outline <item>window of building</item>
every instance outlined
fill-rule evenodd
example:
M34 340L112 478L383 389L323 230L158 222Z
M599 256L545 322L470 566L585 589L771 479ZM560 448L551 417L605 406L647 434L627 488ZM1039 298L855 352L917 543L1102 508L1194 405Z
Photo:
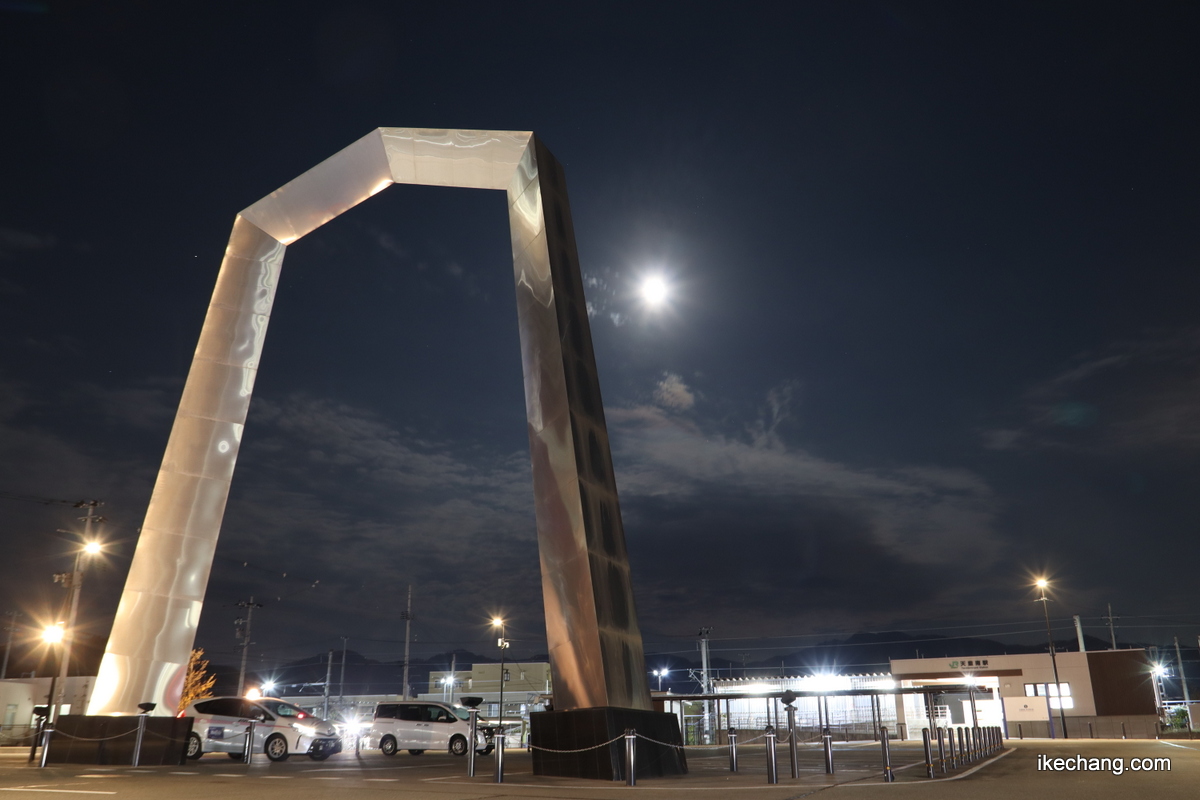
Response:
M1046 696L1048 690L1050 700L1049 704L1052 709L1070 709L1074 707L1069 683L1050 684L1034 683L1024 683L1025 697L1041 697Z

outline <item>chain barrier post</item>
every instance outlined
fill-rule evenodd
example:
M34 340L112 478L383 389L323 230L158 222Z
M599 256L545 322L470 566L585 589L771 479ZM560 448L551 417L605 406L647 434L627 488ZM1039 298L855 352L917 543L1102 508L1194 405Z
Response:
M826 773L831 775L835 773L832 742L832 735L828 727L822 735L824 755Z
M503 724L502 723L494 736L495 744L495 783L503 783L504 779L504 749L505 741Z
M47 721L43 727L42 731L41 756L39 763L40 768L46 767L48 760L49 748L51 739L54 732L54 725L47 717Z
M792 778L799 778L799 770L796 727L795 724L795 707L789 704L786 707L789 736L789 753L791 772Z
M246 764L252 764L254 735L255 721L250 720L245 735L245 740L243 756L243 762Z
M925 760L926 774L927 778L932 779L936 777L932 749L930 728L923 728L922 732L923 748Z
M467 766L467 777L475 777L476 746L477 734L478 708L469 708L470 746L468 751Z
M136 735L132 757L131 766L135 767L139 767L140 758L146 725L147 714L142 714L137 716L137 728Z
M964 729L961 727L956 728L957 744L957 761L959 766L964 766L968 761L968 755L965 748L965 740Z
M881 743L885 782L895 782L895 777L891 762L889 742L889 734L886 727L880 726L880 739Z
M636 786L636 730L631 728L625 730L625 759L626 785L631 786Z
M738 772L737 742L737 730L733 725L728 729L729 747L729 768L730 772Z
M774 728L768 723L765 734L766 744L767 778L769 784L778 784L776 756L776 734Z
M937 728L937 734L938 756L940 770L944 775L947 771L947 759L945 743L945 729L941 727Z

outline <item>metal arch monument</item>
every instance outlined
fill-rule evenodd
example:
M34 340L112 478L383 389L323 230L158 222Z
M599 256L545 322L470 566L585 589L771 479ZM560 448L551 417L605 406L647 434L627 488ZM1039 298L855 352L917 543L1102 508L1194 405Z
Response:
M546 623L556 710L532 733L548 746L603 742L640 719L643 732L679 742L673 716L652 712L621 518L562 166L531 132L378 128L239 213L236 218L161 465L88 710L89 715L137 714L139 703L154 702L156 715L172 715L182 690L286 247L364 200L396 183L507 190ZM607 777L605 764L596 769L543 760L541 773ZM589 740L598 713L607 720Z

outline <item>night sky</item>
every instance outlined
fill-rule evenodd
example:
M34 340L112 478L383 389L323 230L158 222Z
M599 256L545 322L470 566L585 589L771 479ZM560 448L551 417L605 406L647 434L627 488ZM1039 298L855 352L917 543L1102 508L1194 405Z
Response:
M1200 311L1200 10L1192 3L369 3L0 3L0 493L101 500L110 554L87 572L82 622L102 638L110 625L233 219L238 211L378 126L534 130L565 166L646 651L693 653L697 628L711 625L718 652L762 654L858 631L937 631L1036 640L1040 614L1028 583L1043 570L1056 581L1051 613L1064 640L1074 613L1099 637L1110 601L1124 640L1195 643L1200 627ZM491 614L506 616L519 658L546 650L504 193L395 186L289 247L197 640L216 660L233 660L235 602L256 597L254 663L265 665L348 646L375 659L401 658L405 586L414 585L415 654L489 648ZM75 509L0 498L0 607L43 621L65 594L50 577L69 568ZM666 306L649 307L637 290L653 274L671 287Z

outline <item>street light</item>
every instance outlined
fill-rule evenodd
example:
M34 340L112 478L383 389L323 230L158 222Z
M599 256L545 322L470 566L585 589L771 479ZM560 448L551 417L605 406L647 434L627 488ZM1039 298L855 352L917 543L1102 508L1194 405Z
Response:
M492 619L493 628L498 628L500 633L497 644L500 649L500 680L499 703L499 731L501 736L503 736L503 703L505 670L504 672L505 658L505 650L509 647L509 643L506 639L505 634L505 622L502 618L496 617Z
M1057 668L1056 655L1048 610L1048 600L1046 592L1050 582L1044 578L1037 578L1034 585L1041 591L1041 595L1036 602L1042 602L1045 618L1049 648L1052 664L1053 675L1055 683L1055 693L1058 697L1059 707L1059 713L1063 738L1069 739L1066 725L1062 691Z
M41 636L44 643L53 651L64 642L65 634L62 622L47 626L43 630ZM58 716L56 712L55 697L56 686L58 679L57 673L53 673L48 698L48 705L46 718L48 724L53 722ZM60 649L60 659L63 653Z
M103 543L93 539L87 541L76 553L73 571L69 573L59 573L54 576L55 582L59 582L71 591L69 617L63 643L61 663L59 673L63 697L58 699L52 694L49 703L57 707L65 700L67 680L73 645L76 638L76 626L79 602L83 579L83 560L85 556L94 556L103 552ZM91 517L85 518L89 523L89 531Z
M669 670L665 668L660 669L656 669L652 671L652 674L657 677L658 683L658 691L662 692L662 681L665 676L669 674Z

